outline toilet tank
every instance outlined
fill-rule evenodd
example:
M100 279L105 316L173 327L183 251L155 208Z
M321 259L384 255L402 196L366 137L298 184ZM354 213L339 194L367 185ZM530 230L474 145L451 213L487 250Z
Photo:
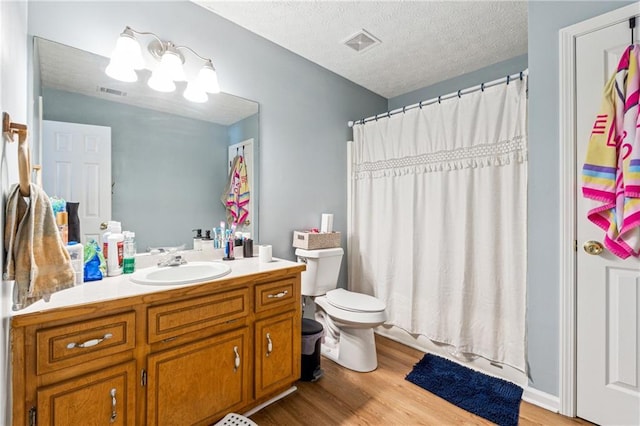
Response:
M309 296L315 296L324 295L328 291L336 288L339 274L342 257L344 252L342 248L338 248L311 250L298 249L294 252L298 258L298 262L302 262L306 263L306 270L302 274L302 295Z

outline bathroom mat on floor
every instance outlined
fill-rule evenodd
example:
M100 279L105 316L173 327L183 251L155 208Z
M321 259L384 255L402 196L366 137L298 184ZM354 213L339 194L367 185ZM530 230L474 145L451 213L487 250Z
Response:
M515 384L498 378L492 377L432 354L426 354L414 367L412 371L406 376L407 380L431 392L457 406L500 425L509 426L518 424L519 410L523 389Z

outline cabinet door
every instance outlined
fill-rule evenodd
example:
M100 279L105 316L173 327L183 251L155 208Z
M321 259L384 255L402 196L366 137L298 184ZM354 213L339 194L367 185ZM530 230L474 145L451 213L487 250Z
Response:
M135 425L135 393L136 375L135 360L54 385L41 388L37 390L37 416L39 425L81 425L85 426L100 425Z
M228 412L247 404L250 385L248 328L241 329L219 335L148 356L147 425L178 425L211 424Z
M257 399L281 388L284 389L300 378L301 348L300 325L301 319L294 311L286 313L255 322L255 371L256 395Z

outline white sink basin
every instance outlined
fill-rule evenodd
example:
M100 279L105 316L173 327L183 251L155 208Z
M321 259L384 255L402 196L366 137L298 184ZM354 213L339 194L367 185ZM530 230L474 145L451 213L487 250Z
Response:
M132 275L130 279L133 283L148 285L171 285L190 284L209 281L224 276L231 272L230 266L220 262L190 262L179 266L157 267L157 266L139 270Z

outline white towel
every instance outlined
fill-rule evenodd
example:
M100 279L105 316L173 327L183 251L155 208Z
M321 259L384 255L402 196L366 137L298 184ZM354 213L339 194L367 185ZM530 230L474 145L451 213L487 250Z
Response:
M74 286L74 274L69 255L65 248L58 231L49 198L40 187L30 183L30 194L28 204L20 194L19 185L15 184L10 191L6 203L4 244L5 252L4 280L15 280L13 295L13 310L22 309L41 299L48 301L52 293Z

